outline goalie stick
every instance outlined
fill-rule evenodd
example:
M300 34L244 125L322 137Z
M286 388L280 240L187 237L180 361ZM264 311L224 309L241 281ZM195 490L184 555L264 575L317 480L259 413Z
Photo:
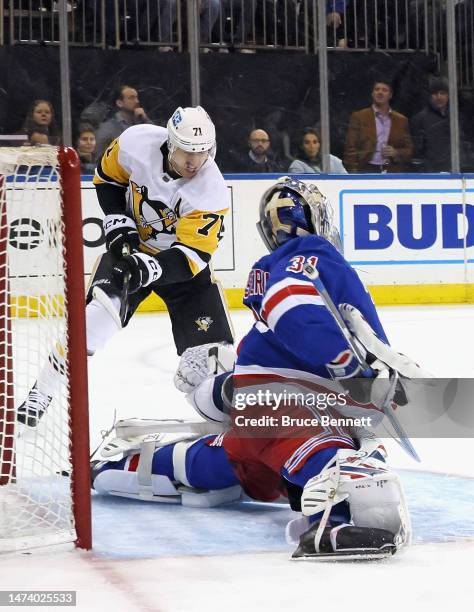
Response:
M306 263L303 269L304 275L312 282L327 308L331 314L364 372L370 371L370 366L366 361L364 356L347 325L326 289L323 282L320 278L318 270L310 264ZM413 458L418 462L422 462L402 426L396 416L391 406L391 400L388 399L398 380L398 374L395 370L395 374L391 386L387 393L386 398L379 407L387 417L398 437L400 446Z

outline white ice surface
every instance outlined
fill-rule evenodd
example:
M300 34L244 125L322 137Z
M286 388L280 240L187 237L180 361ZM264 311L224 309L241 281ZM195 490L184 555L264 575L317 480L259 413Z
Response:
M283 506L247 503L211 510L163 506L114 498L93 499L95 550L90 553L55 551L10 556L0 559L0 589L77 589L78 610L114 610L118 612L140 610L286 610L302 608L323 612L342 609L373 610L425 610L470 609L474 596L474 582L471 577L474 558L474 493L472 439L456 440L415 440L415 445L423 461L420 467L393 444L389 444L391 463L400 468L413 520L414 544L405 553L385 561L373 563L301 563L288 561L290 551L281 533L291 512ZM171 330L167 315L140 315L89 363L91 427L91 446L99 444L100 430L109 427L116 409L118 418L195 417L192 410L171 383L177 360L171 340ZM440 307L392 307L380 309L382 321L392 344L440 377L474 377L474 361L471 356L474 339L474 306L444 306ZM232 312L237 337L241 337L252 321L250 312Z

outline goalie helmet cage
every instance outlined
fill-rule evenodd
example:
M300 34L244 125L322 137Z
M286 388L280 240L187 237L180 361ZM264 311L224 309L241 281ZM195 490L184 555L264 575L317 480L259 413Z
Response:
M80 548L91 549L91 516L88 407L83 250L79 159L74 149L48 146L37 147L0 147L0 552L11 551L71 542ZM42 371L50 363L53 348L63 359L62 375L58 377L51 403L35 429L17 423L16 412Z

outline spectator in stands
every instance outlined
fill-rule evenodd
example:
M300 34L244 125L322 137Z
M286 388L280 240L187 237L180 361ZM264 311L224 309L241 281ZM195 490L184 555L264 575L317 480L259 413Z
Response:
M414 116L411 121L411 129L415 151L414 165L419 172L449 172L451 168L451 154L449 108L449 89L448 82L442 78L433 78L429 85L429 100L425 108Z
M200 41L203 46L211 42L211 34L215 23L218 17L220 9L220 0L200 0ZM173 26L176 20L177 10L177 0L162 0L160 3L159 26L159 40L164 43L172 43L172 33ZM173 51L173 47L166 45L158 48L158 51L165 52ZM207 46L202 50L205 52L211 51Z
M248 140L249 149L245 155L235 160L234 165L234 172L262 173L277 173L283 171L282 165L274 159L271 149L271 143L270 138L267 132L261 129L256 129L250 132Z
M133 125L146 123L151 125L152 121L148 117L144 109L141 107L138 95L137 90L128 85L122 85L117 88L114 95L115 105L117 110L113 116L99 125L96 133L97 149L97 157L101 157L108 145L126 129Z
M78 136L76 142L76 150L79 156L81 163L81 172L85 174L94 174L97 160L96 151L96 138L94 128L89 124L83 124L79 127Z
M347 37L348 24L347 21L347 10L352 0L327 0L326 5L327 37L327 43L328 47L336 47L343 48L347 47L348 42Z
M36 99L30 107L20 132L22 134L27 134L30 144L47 144L56 145L60 143L60 133L54 117L54 110L52 104L48 101L41 99ZM34 141L32 143L32 135Z
M320 132L315 128L311 127L303 128L299 144L300 153L298 157L292 161L287 172L300 174L313 173L322 173L322 161L320 153L321 143ZM330 168L328 172L338 174L346 174L347 172L340 158L330 154Z
M391 109L390 104L393 94L391 83L383 79L378 79L374 84L372 90L372 106L352 113L346 135L344 158L344 165L350 173L396 173L409 171L409 164L412 156L413 148L408 125L408 119L403 115Z
M48 135L43 129L37 128L33 130L29 136L28 141L29 144L34 146L37 145L45 145L50 144Z

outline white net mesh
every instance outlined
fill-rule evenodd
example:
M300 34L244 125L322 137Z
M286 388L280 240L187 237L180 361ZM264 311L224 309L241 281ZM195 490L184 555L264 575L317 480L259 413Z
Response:
M61 210L61 198L56 147L0 148L0 551L11 550L75 540L75 533L72 509L68 391L68 382L65 375L56 375L52 363L63 371L66 355L65 276L63 250L64 227ZM17 412L37 380L44 376L50 371L51 402L35 428L27 427L17 422Z

